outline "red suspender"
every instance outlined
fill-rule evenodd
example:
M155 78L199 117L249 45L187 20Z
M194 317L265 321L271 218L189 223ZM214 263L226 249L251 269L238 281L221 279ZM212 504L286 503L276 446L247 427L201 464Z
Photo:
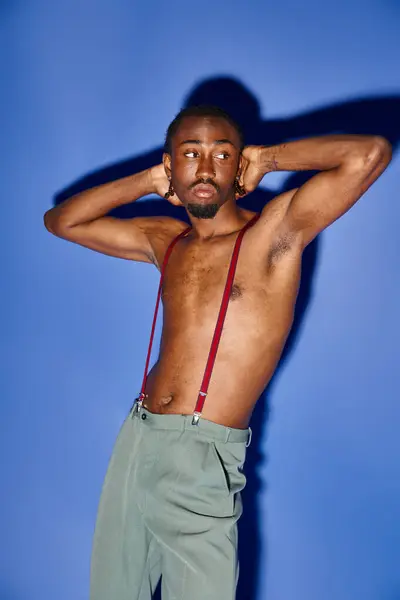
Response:
M258 219L260 215L256 214L241 230L236 240L229 268L225 287L216 326L211 345L203 379L194 411L192 424L197 424L199 420L206 398L220 340L228 306L230 294L234 279L240 248L243 237L245 233ZM145 396L145 390L149 363L153 341L156 322L165 270L170 255L177 241L186 235L191 228L189 227L180 234L173 240L168 248L162 265L160 281L152 328L143 381L141 390L138 401L140 407Z
M256 214L240 231L235 244L229 268L225 287L216 326L213 337L203 379L196 404L193 419L193 424L197 424L203 408L208 391L209 384L220 340L228 306L231 291L234 279L241 244L245 231L257 221L260 215Z
M141 390L138 398L140 407L145 396L145 391L148 374L148 370L151 354L157 318L162 289L166 266L173 249L178 240L185 236L191 229L191 227L189 227L183 231L175 238L172 241L167 249L162 266L157 298L153 320L149 344Z

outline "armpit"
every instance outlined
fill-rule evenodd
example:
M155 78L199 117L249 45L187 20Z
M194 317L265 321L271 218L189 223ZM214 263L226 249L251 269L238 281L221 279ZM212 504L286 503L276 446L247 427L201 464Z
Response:
M279 234L272 244L267 256L268 264L271 265L279 260L293 249L295 245L296 239L296 235L293 233Z

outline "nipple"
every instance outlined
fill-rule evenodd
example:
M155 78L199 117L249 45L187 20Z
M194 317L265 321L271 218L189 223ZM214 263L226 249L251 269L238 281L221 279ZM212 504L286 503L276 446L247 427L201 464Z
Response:
M233 284L230 295L232 299L233 300L242 296L242 288L237 284Z

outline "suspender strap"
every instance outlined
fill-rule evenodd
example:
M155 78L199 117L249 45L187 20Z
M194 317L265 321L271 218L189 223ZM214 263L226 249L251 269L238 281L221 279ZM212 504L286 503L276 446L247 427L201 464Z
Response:
M142 382L141 391L139 395L139 402L142 403L145 396L145 392L148 374L148 371L152 348L156 324L162 289L166 266L175 244L191 230L190 226L174 238L167 249L163 262L161 270L161 274L158 291L150 338L147 356L145 365L143 381Z
M219 313L217 322L213 337L202 383L195 408L193 420L193 424L197 423L201 414L208 391L209 384L220 340L228 306L231 291L234 279L241 243L245 233L258 219L260 215L256 214L241 230L236 240L231 260Z

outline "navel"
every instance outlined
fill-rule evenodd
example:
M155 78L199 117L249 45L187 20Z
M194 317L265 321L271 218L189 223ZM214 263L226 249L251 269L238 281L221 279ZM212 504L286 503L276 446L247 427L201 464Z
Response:
M170 403L173 399L173 395L168 395L170 396L162 396L160 399L160 406L164 406Z

